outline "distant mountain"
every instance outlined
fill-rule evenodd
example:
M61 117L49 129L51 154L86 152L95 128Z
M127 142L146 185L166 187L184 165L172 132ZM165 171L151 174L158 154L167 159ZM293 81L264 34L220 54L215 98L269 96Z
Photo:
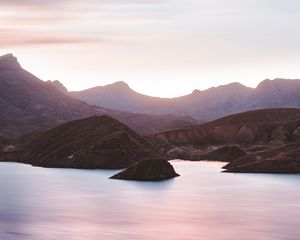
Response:
M150 159L167 159L164 155L149 142L144 138L120 122L108 116L98 116L72 121L58 126L52 129L42 133L32 139L23 146L22 154L20 158L22 162L38 166L49 167L86 168L92 169L97 168L123 168L128 167L133 164L140 161Z
M238 83L233 83L211 88L204 91L195 90L190 94L185 96L173 98L164 98L152 97L140 94L134 91L124 82L118 82L106 86L93 88L77 92L70 92L70 95L88 103L117 110L123 111L152 114L173 114L181 116L190 116L196 119L205 121L219 118L227 115L256 109L275 108L300 108L300 80L274 79L276 80L265 80L258 85L257 88L250 88Z
M114 117L128 125L135 130L141 133L147 133L154 132L181 127L194 124L194 120L190 118L171 116L173 115L156 116L128 113L106 109L101 107L93 106L71 97L64 93L63 87L57 82L51 83L42 81L22 68L15 57L11 53L0 58L0 136L12 137L38 130L50 128L65 122L94 115L101 115L106 114Z

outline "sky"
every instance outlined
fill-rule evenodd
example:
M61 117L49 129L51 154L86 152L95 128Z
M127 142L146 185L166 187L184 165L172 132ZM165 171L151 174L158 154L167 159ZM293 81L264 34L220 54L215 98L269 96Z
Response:
M126 0L0 0L0 54L13 53L18 59L22 66L43 80L59 80L70 90L79 90L124 80L136 91L152 96L173 97L188 94L195 89L204 89L233 82L239 82L247 86L255 87L259 82L267 78L300 78L300 1L295 0Z

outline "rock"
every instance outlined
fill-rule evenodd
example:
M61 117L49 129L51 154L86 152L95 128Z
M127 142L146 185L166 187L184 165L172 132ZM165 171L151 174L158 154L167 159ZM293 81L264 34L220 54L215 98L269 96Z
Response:
M182 159L186 160L191 159L191 155L188 151L183 148L177 147L176 147L172 149L167 152L167 155L171 157L173 159Z
M7 54L0 57L0 71L10 71L18 69L22 68L21 67L17 60L18 59L11 54Z
M226 172L231 172L254 173L300 173L300 142L296 143L271 148L267 150L260 151L246 155L235 160L224 166Z
M58 80L54 80L54 81L49 80L45 83L47 83L52 86L59 91L66 94L68 93L68 89L59 81Z
M237 146L233 145L228 145L230 146L224 146L210 152L202 155L198 157L200 161L201 160L209 160L220 161L224 161L228 162L236 159L247 154L244 150Z
M168 161L160 159L149 159L138 162L127 169L109 178L114 179L132 180L151 181L155 181L168 179L173 178L179 176L175 171L173 167Z

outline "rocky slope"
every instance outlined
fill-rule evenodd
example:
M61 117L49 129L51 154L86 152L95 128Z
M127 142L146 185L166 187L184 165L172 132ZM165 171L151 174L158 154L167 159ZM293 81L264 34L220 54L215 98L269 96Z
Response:
M300 142L289 144L276 147L272 147L269 149L252 153L232 161L224 167L226 172L231 172L254 173L300 173Z
M140 162L138 162L131 166L127 169L111 177L111 179L136 180L147 181L155 181L164 180L172 178L179 176L175 171L173 167L168 161L160 159L150 159L148 160L144 160Z
M251 145L261 143L266 143L281 144L290 142L299 136L300 109L266 109L264 110L256 110L232 115L194 127L159 133L149 136L149 138L160 146L175 145L179 146L186 145L204 146L226 144L246 144Z
M247 153L242 149L238 146L232 145L227 145L229 146L224 146L208 152L200 155L198 157L196 160L207 160L220 161L224 161L229 162L246 155Z
M4 56L0 57L0 136L14 137L34 131L47 129L68 121L89 116L106 114L114 117L140 132L145 133L156 132L168 129L187 126L196 123L191 118L177 117L168 115L160 116L154 116L142 114L137 114L115 111L104 108L89 105L79 100L75 99L64 93L63 88L58 82L44 82L22 68L16 58L13 55L9 54Z
M70 95L88 103L117 110L132 112L152 114L171 114L189 116L199 120L207 121L223 117L235 113L258 109L275 108L300 108L300 80L281 79L267 80L262 81L256 88L250 88L238 83L233 83L211 88L203 91L195 90L190 94L185 96L173 98L164 98L152 97L141 94L134 91L125 82L118 82L105 86L101 86L77 92L71 92Z
M257 110L233 115L195 127L162 133L156 134L149 137L170 156L193 160L218 160L230 162L226 167L226 171L233 172L274 173L300 173L300 109L268 109L266 110ZM226 147L218 147L227 144L236 144L240 147L224 146Z
M37 166L50 167L87 168L91 169L98 168L124 168L129 166L134 163L147 159L165 159L165 156L160 153L156 148L145 139L120 122L108 116L98 116L72 121L61 125L31 138L31 140L24 145L23 149L20 153L20 158L23 162Z

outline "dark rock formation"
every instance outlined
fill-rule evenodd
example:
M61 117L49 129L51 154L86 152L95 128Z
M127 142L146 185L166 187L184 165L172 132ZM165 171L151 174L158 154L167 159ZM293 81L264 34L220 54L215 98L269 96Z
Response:
M151 158L164 159L165 157L151 144L145 139L120 122L108 116L96 116L66 123L45 132L37 136L33 136L29 142L24 147L23 154L25 158L24 162L37 166L50 167L85 168L93 169L96 168L125 168L136 162Z
M226 172L231 172L254 173L300 173L300 142L296 143L285 145L278 147L272 147L271 149L255 152L237 159L231 162L224 167Z
M149 159L136 163L125 170L109 178L114 179L132 180L151 181L155 181L168 179L173 178L179 176L175 171L173 167L168 161L160 159Z
M205 154L200 155L197 160L205 160L224 161L229 162L247 154L244 150L237 146L232 146L228 145L230 146L224 146L217 149L209 152Z

